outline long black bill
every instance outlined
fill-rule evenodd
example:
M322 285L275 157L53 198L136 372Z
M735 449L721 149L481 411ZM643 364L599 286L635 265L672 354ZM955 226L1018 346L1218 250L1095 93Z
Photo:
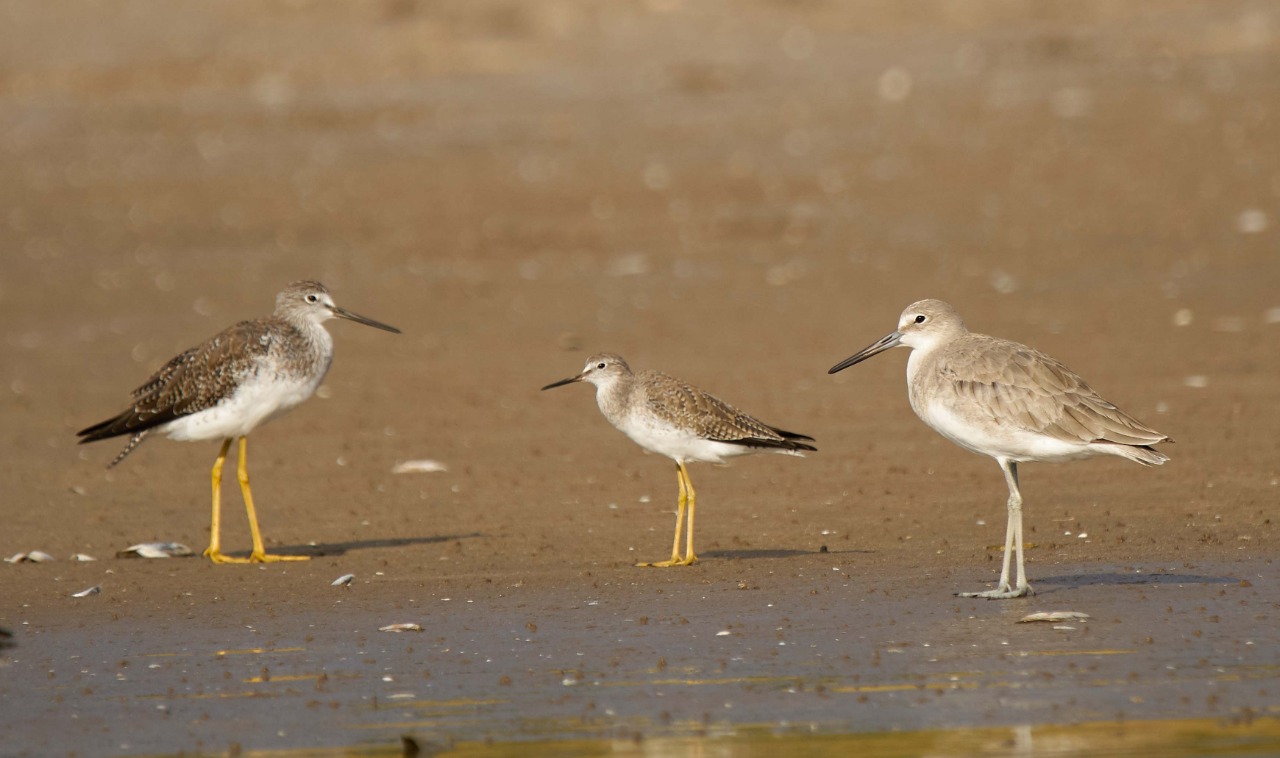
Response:
M576 376L560 380L547 385L541 388L543 391L554 388L577 382L581 380L581 375Z
M337 306L332 306L330 309L335 316L369 326L398 334L402 332L397 328L389 325L349 311Z
M876 342L830 368L828 373L833 374L852 366L876 355L899 345L901 340L901 334L896 331L885 336Z

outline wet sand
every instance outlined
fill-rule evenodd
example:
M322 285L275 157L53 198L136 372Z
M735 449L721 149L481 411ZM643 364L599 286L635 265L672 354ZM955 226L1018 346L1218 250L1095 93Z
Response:
M595 753L637 744L696 752L713 740L744 755L771 740L919 730L1019 726L1011 744L1073 724L1221 724L1274 740L1277 701L1276 586L1280 314L1274 85L1280 70L1280 14L1269 3L1094 3L1051 6L651 3L548 2L170 7L159 3L9 4L0 75L0 339L1 553L43 549L57 562L0 566L0 622L17 640L0 665L0 740L12 754L122 754L393 745L402 733L459 750L564 738ZM299 277L324 280L340 304L404 329L401 337L336 322L337 357L324 394L250 437L250 472L268 546L312 561L262 567L114 559L115 551L149 539L208 544L208 473L217 445L149 440L119 468L104 472L116 445L76 446L74 431L122 409L132 388L170 356L239 319L266 314L279 287ZM1000 603L953 598L997 579L1006 490L996 464L952 446L917 420L906 403L901 350L831 377L825 369L890 330L904 304L929 295L952 301L974 329L1029 343L1065 361L1117 405L1177 440L1158 470L1113 460L1022 467L1034 598ZM644 454L600 418L587 388L537 392L601 349L682 377L772 423L816 437L820 453L697 467L699 565L646 571L631 564L666 557L676 486L669 461ZM227 480L223 549L249 550L235 483ZM1038 609L1089 612L1074 630L1014 622ZM444 473L392 475L398 461L442 460ZM942 737L910 751L973 752ZM423 633L377 632L396 621L422 624Z

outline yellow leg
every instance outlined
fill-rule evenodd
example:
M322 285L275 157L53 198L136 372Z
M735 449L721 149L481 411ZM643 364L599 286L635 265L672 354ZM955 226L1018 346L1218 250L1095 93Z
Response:
M203 555L216 563L247 562L246 559L229 557L222 554L220 550L220 500L222 473L223 466L232 441L229 437L223 443L213 466L211 474L212 482L212 515L210 543Z
M246 509L252 536L253 548L249 561L254 562L267 562L308 560L310 556L294 556L272 555L267 554L261 537L250 487L250 483L247 468L247 436L240 436L239 441L239 453L237 473Z
M696 497L691 480L682 462L680 468L684 478L687 492L688 506L687 538L686 553L681 565L691 565L698 561L694 548L694 520L696 505Z
M667 567L679 565L689 565L697 560L694 556L691 560L692 552L692 515L693 493L691 482L689 481L687 471L682 463L677 463L677 473L679 492L677 518L673 543L672 556L669 561L636 564L641 567ZM685 519L686 509L689 514L688 554L685 558L681 558L679 552L681 533Z

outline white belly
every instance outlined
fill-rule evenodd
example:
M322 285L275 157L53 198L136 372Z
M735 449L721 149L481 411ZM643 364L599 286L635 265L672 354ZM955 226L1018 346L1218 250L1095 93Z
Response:
M616 426L645 450L669 457L679 462L703 462L721 464L729 458L755 452L751 447L704 439L690 432L668 425L655 422L649 417L637 414L633 414Z
M318 377L302 380L282 377L278 375L267 375L242 384L233 395L212 407L168 423L159 429L172 440L190 441L225 439L246 435L259 425L297 406L313 395L323 377Z
M994 419L971 419L962 417L940 402L932 402L917 411L923 421L940 434L959 446L983 455L1015 461L1065 461L1093 456L1107 451L1097 447L1077 442L1067 442L1039 433L1018 428L1010 424L1000 423Z

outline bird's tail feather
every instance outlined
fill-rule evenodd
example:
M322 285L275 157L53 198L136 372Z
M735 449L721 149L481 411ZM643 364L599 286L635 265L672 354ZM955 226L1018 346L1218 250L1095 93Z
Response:
M143 430L133 434L124 449L107 465L107 469L113 468L120 463L135 450L147 435L149 430Z
M1114 443L1104 443L1111 452L1146 466L1152 466L1161 465L1170 460L1169 456L1148 445L1130 445Z

